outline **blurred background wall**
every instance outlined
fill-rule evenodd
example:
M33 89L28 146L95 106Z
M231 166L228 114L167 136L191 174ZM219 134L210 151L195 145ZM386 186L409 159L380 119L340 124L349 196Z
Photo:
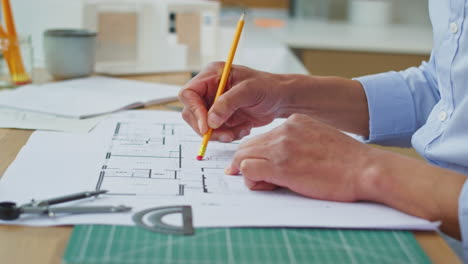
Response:
M349 17L349 12L350 6L353 0L220 0L225 6L241 6L255 8L294 8L295 5L300 8L297 13L301 16L315 16L320 15L325 16L332 20L347 20ZM428 10L427 11L428 0L378 0L376 1L381 1L390 2L392 7L392 12L391 22L397 24L406 24L429 25ZM324 6L326 6L327 14L318 14L319 12L324 10ZM376 0L366 0L371 2Z
M274 10L273 15L284 13L280 18L287 18L287 13L294 13L293 19L314 20L321 20L323 23L315 27L323 27L320 32L326 32L319 36L328 41L322 41L320 45L316 45L317 37L312 36L306 40L312 44L299 47L291 45L297 55L312 74L323 75L338 75L346 77L350 77L390 70L399 70L412 66L419 65L422 60L427 60L429 56L427 45L419 50L411 51L394 49L388 40L397 41L404 47L407 42L417 47L430 41L430 37L424 36L419 38L421 34L430 35L431 31L427 8L428 0L219 0L225 8L230 6L246 8L265 8L265 10ZM41 65L42 41L42 31L48 28L66 27L78 27L83 24L81 11L84 0L16 0L12 2L16 17L17 28L23 32L32 35L38 65ZM388 25L353 25L350 14L351 6L357 3L364 4L375 3L388 4L390 8ZM360 33L368 39L361 42L371 49L352 49L350 43ZM304 36L308 37L311 33L310 28L315 25L311 24L302 25L303 31L295 36L300 39ZM341 33L352 32L346 36L336 36L336 31L327 32L327 28L342 27ZM359 17L380 18L371 12L361 10ZM372 49L373 42L390 47L390 49ZM365 34L363 28L373 26L375 30L370 34ZM300 31L294 28L286 27L284 29L286 37L291 31ZM398 41L392 33L403 31ZM336 48L336 44L340 44L342 48ZM362 62L357 66L356 61Z

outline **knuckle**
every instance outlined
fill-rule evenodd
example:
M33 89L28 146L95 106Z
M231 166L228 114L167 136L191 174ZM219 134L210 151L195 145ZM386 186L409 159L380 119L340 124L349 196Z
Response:
M258 102L258 98L263 92L263 91L260 87L259 89L258 80L252 79L245 79L236 86L236 89L238 89L238 93L245 97L247 97L247 99L255 98L255 101Z
M288 119L288 121L292 122L293 123L299 122L303 121L306 117L306 115L297 113L295 113L291 115Z
M207 69L217 69L223 67L224 67L224 62L220 61L216 61L208 63L206 67L204 68Z
M180 90L178 94L178 98L183 104L185 99L187 88L184 88Z
M293 123L289 122L289 118L280 128L281 128L281 134L286 137L286 138L290 136L294 133L296 129Z
M239 88L245 89L251 91L253 90L251 89L255 87L254 80L250 79L245 79L239 86Z
M187 107L185 108L187 108L189 112L194 113L192 114L196 115L198 111L199 111L197 106L192 104L191 105L187 105Z
M296 135L301 132L301 128L300 124L302 124L309 119L308 118L307 116L302 114L292 114L286 121L282 127L282 132L283 134L291 136Z
M186 108L185 106L182 112L182 116L184 120L188 122L190 119L191 113L187 110L187 106Z
M284 135L279 137L278 142L276 148L278 151L277 156L276 154L275 164L280 168L289 166L291 164L292 150L292 141L288 136L284 136Z

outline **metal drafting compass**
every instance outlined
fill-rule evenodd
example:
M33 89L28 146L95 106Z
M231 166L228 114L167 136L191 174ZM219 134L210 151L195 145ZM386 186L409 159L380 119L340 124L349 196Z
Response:
M194 235L192 212L191 206L181 205L182 206L177 206L157 207L151 208L138 212L133 216L133 220L136 225L151 231L156 232L175 235ZM172 214L180 214L182 218L182 226L178 226L166 223L163 221L163 217Z
M19 218L21 214L29 214L44 215L52 217L58 214L79 214L102 213L108 213L127 212L131 210L131 207L121 205L119 206L73 206L51 207L53 205L97 196L106 193L106 190L102 190L98 191L83 192L39 201L32 200L30 203L24 204L18 207L15 202L0 202L0 220L14 220Z

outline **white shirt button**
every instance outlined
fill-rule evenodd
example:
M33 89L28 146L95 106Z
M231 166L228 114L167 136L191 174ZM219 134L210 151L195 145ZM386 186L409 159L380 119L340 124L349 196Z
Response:
M448 112L443 111L439 112L439 113L438 117L440 121L445 121L447 118L448 117L447 113Z
M457 23L453 22L451 22L449 28L450 26L450 32L454 34L458 32L458 27Z

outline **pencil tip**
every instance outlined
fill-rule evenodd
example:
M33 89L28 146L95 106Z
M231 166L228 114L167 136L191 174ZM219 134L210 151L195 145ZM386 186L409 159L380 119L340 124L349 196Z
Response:
M200 161L203 160L203 156L199 155L195 158Z
M244 20L245 15L245 11L243 11L243 13L240 19L240 20Z

